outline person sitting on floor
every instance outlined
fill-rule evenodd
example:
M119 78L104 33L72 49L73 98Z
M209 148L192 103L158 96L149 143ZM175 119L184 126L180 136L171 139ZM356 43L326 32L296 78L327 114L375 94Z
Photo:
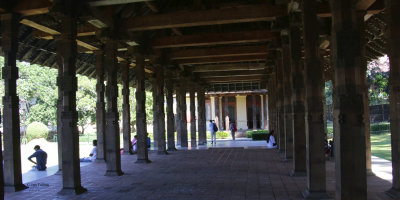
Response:
M131 142L132 144L132 149L134 153L137 151L137 135L135 135Z
M35 152L30 156L28 158L29 161L35 164L36 164L35 168L40 171L42 171L46 170L47 158L47 153L41 149L39 145L36 145L34 148ZM34 157L36 158L36 162L35 162L31 159Z
M274 134L274 130L271 130L270 134L268 134L266 139L267 143L267 147L270 148L276 148L276 144Z
M92 162L96 160L97 154L97 140L93 140L93 147L90 154L89 153L89 157L82 158L81 157L80 162Z

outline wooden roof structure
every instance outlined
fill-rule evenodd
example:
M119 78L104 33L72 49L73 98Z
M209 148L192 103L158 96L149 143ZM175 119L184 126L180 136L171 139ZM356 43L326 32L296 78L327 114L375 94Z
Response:
M277 59L276 52L280 51L282 40L289 25L289 13L298 11L300 5L297 1L285 0L195 0L191 1L183 0L87 0L82 5L78 20L78 52L77 73L94 78L96 73L94 52L102 49L104 45L101 40L101 31L113 28L118 30L118 60L135 63L135 58L130 54L132 48L144 48L147 64L147 73L152 73L152 58L156 55L162 55L165 59L164 65L178 74L182 74L195 80L199 80L213 88L215 85L245 83L260 86L254 89L265 89L269 74L273 72ZM55 40L60 33L60 24L57 15L56 0L21 0L17 1L1 1L0 6L0 13L10 11L21 14L23 18L20 22L18 60L49 67L57 68ZM366 59L371 60L386 54L385 24L382 13L384 6L383 0L360 0L356 7L366 12L366 27L365 36L367 40ZM326 79L330 79L333 70L330 64L330 48L329 41L331 26L329 2L325 0L319 2L320 41L321 55L325 61ZM134 70L130 70L130 76L133 81Z

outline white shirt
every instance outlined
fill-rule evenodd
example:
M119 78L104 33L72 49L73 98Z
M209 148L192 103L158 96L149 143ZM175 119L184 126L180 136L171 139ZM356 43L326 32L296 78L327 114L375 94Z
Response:
M97 146L94 146L90 154L92 154L92 156L90 158L91 161L95 161L97 156Z
M273 145L275 142L274 136L271 135L269 139L269 143L268 141L267 146L269 148L275 148L275 146Z

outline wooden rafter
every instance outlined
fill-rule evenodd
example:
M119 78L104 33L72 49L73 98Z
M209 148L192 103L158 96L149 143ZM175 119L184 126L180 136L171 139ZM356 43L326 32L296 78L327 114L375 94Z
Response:
M201 80L202 80L209 83L226 82L232 82L247 81L245 82L254 81L259 81L268 79L269 76L267 75L252 75L248 76L244 76L234 77L229 77L207 78L201 78Z
M221 77L227 77L240 76L259 75L264 75L266 74L264 69L260 69L262 70L238 70L230 71L232 70L226 71L222 71L204 72L200 72L194 74L198 75L201 78Z
M259 54L261 55L257 55L237 56L233 56L209 58L203 58L185 59L175 60L175 63L178 64L202 64L221 63L232 63L239 62L258 61L262 61L266 60L268 54Z
M210 48L198 49L178 50L172 51L169 55L169 57L173 60L181 59L202 58L220 57L231 56L241 56L260 55L264 55L268 52L268 48L265 44L260 46L238 46L222 47Z
M213 45L226 44L233 44L248 43L263 42L268 41L279 38L280 34L279 32L274 32L267 30L263 30L259 31L245 31L237 32L221 33L203 34L195 35L177 36L156 38L152 44L154 48L169 48L176 47L199 46Z
M174 28L198 26L215 25L219 24L242 23L246 22L267 21L273 20L278 16L286 14L286 8L283 6L279 6L267 4L259 4L257 5L251 5L222 9L216 9L200 11L191 11L185 10L163 14L159 14L144 16L139 16L128 20L123 24L123 28L132 31L137 31L161 29Z
M192 72L196 72L200 73L201 72L205 72L230 71L240 71L259 70L263 70L267 67L264 66L266 65L261 63L259 64L247 63L238 63L234 64L230 64L212 65L201 65L192 67Z
M18 13L24 16L36 15L48 13L53 4L51 1L47 0L21 0L23 1L19 1L15 7L14 5L13 12L14 12Z

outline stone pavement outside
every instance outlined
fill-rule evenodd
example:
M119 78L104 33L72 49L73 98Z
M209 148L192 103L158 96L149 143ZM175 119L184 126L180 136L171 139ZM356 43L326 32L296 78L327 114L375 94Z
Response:
M172 152L168 155L158 155L156 151L150 151L149 156L153 162L149 164L136 164L136 155L122 155L122 168L125 174L119 177L105 177L105 163L94 163L81 168L82 184L89 191L79 196L62 196L56 194L62 187L61 175L54 175L27 183L30 188L16 193L5 193L5 199L126 199L155 200L160 199L167 200L196 199L213 200L220 200L227 199L231 200L294 199L302 199L301 192L306 189L306 177L290 177L289 173L292 166L292 162L284 162L284 155L273 149L247 146L243 147L229 147L192 150L181 150ZM383 192L391 187L391 182L375 176L368 176L368 199L389 199ZM327 161L327 186L329 195L333 197L335 185L334 176L334 165L333 161Z

